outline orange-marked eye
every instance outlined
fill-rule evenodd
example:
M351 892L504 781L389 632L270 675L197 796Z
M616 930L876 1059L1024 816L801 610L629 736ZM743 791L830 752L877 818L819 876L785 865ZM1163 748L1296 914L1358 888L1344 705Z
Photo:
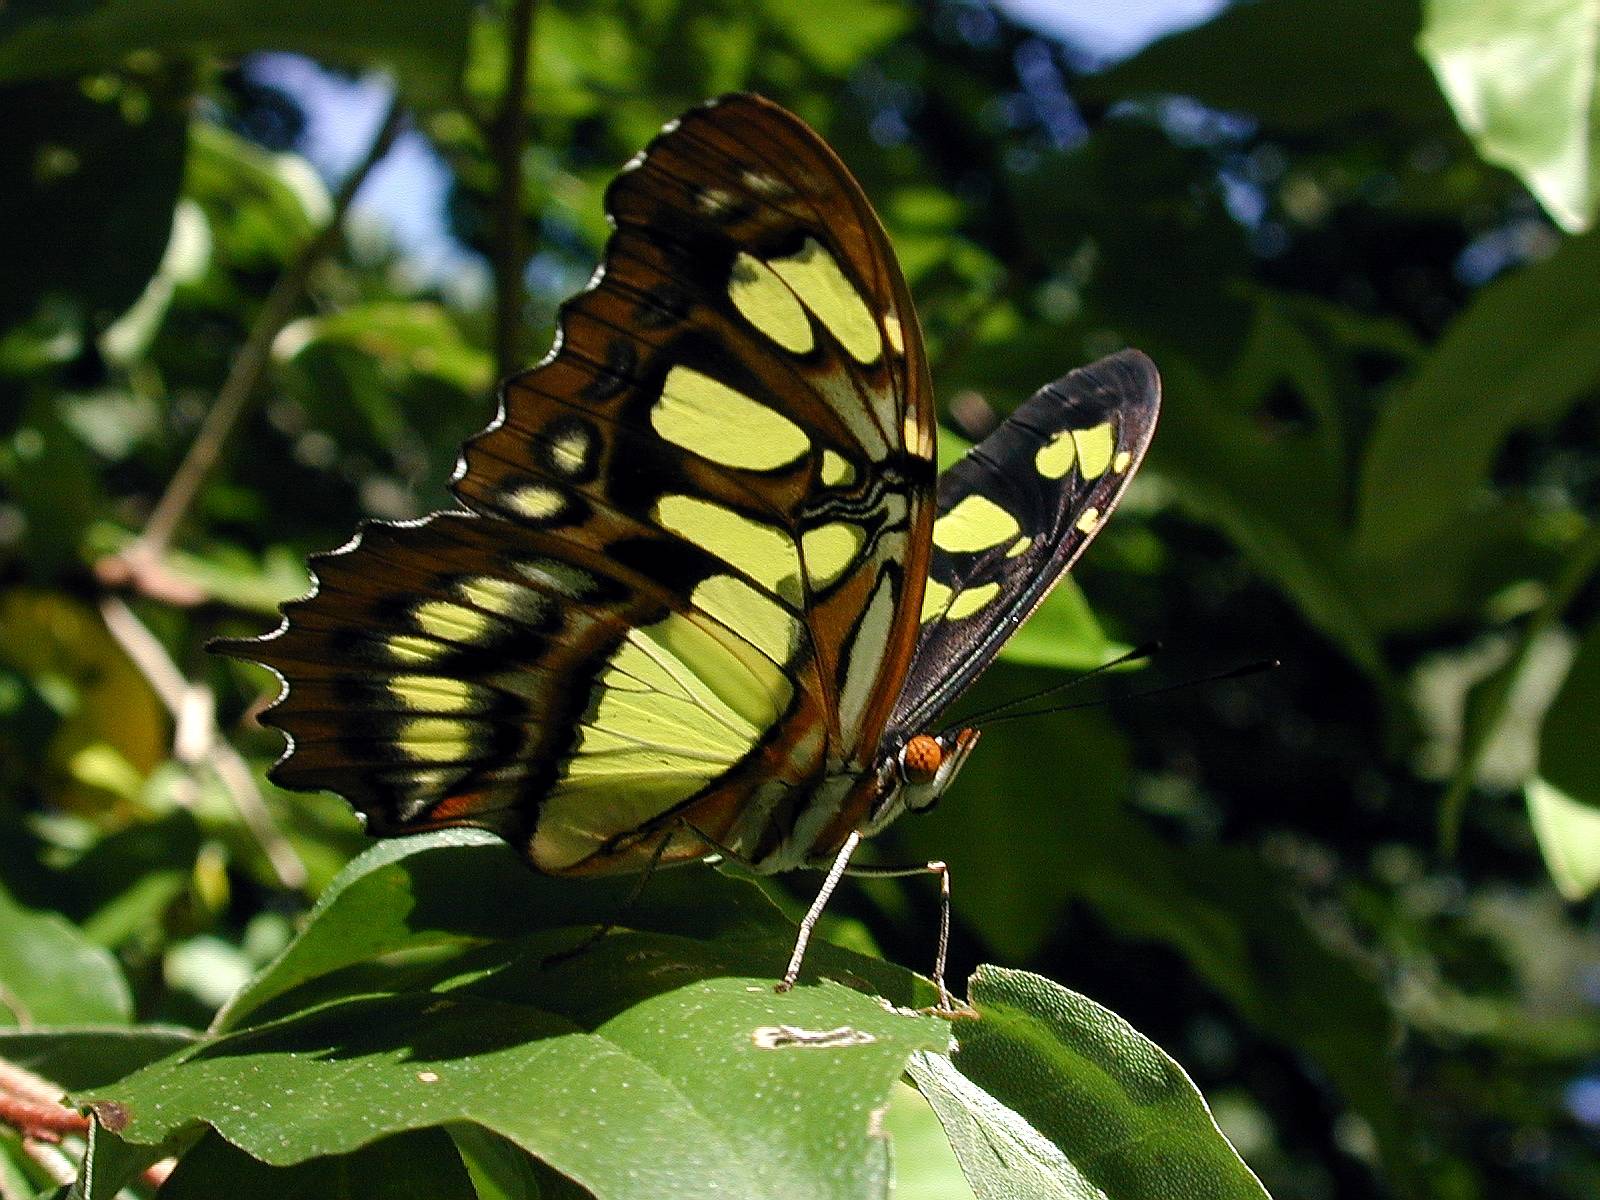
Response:
M921 784L931 783L936 777L944 758L944 749L935 737L922 733L910 739L903 748L901 759L904 776L910 783Z

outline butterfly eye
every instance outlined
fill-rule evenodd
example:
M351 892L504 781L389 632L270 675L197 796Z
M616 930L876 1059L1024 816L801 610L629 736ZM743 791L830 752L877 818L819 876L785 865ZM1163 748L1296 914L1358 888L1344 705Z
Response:
M912 737L901 750L902 773L907 782L914 784L928 784L934 781L944 760L945 751L938 739L930 735L924 734Z

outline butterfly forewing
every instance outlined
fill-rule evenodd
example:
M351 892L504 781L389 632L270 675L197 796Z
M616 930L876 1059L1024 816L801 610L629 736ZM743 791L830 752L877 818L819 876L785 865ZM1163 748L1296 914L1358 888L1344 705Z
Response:
M933 484L933 422L919 329L892 251L859 188L829 149L795 117L755 97L735 96L690 112L673 124L610 186L606 208L617 228L594 286L565 307L555 358L507 384L501 421L468 445L456 491L466 505L603 543L615 554L642 556L649 571L682 540L712 551L731 575L785 609L802 626L808 670L829 722L830 748L847 756L877 742L914 641ZM564 462L550 449L584 422L596 433L598 468L591 478L564 477Z
M319 591L289 607L278 635L224 647L283 674L287 694L265 718L293 739L276 777L290 786L333 788L357 803L378 833L464 822L491 826L526 848L535 864L553 871L638 868L675 828L665 858L705 854L713 843L756 854L780 791L800 797L827 771L864 765L875 753L915 642L933 511L933 421L919 330L898 266L864 196L837 159L799 120L758 97L730 96L672 124L610 187L606 205L616 229L591 288L563 306L557 345L544 363L505 384L499 418L467 445L453 487L467 510L407 526L371 526L349 548L316 561Z
M1151 361L1139 351L1125 351L1073 372L1039 390L991 434L939 478L930 566L913 663L891 720L891 734L914 733L925 728L970 684L1053 587L1104 524L1142 460L1154 430L1160 399L1159 379Z

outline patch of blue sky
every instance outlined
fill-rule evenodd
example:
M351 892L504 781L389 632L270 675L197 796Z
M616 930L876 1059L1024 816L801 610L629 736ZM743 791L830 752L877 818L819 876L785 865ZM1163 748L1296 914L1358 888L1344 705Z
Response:
M405 280L416 287L439 290L447 299L470 306L487 296L489 273L485 260L453 236L447 217L451 173L429 141L416 130L406 130L372 173L353 205L353 216L377 227L396 251ZM306 121L298 149L333 187L355 165L367 149L393 93L392 82L381 76L350 77L326 70L311 59L285 52L254 55L245 67L254 79L280 88L301 106ZM1161 36L1204 22L1226 6L1227 0L996 0L997 8L1007 16L1099 64L1127 58ZM1059 149L1074 145L1084 134L1080 117L1054 72L1025 56L1017 65L1023 86L1044 117L1052 141ZM530 283L537 288L558 264L552 261L530 263ZM1233 194L1230 207L1249 209L1246 199ZM897 131L880 131L890 142Z
M1050 38L1064 42L1105 65L1127 58L1162 36L1203 23L1225 8L1228 0L997 0L997 7L1010 18Z
M447 298L469 305L488 293L488 269L482 258L452 236L446 215L451 182L450 170L427 139L413 128L402 132L385 158L375 167L352 204L352 217L379 227L400 257L400 265L407 282L421 288L438 288ZM300 105L306 121L297 149L332 187L345 177L367 151L393 95L392 81L377 75L354 78L328 71L309 58L284 52L252 56L245 67L252 80L281 89Z

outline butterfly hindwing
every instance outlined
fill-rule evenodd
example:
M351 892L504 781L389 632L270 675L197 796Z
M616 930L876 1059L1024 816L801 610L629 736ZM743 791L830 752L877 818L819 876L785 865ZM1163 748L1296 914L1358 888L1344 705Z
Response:
M1155 367L1144 354L1130 349L1073 372L1039 390L989 436L940 476L930 566L914 660L890 723L893 731L921 731L964 691L1067 570L1105 522L1141 462L1154 430L1161 395Z
M609 188L606 207L616 229L591 287L563 307L556 347L543 363L504 385L500 417L467 445L452 487L467 510L404 526L374 525L343 550L315 561L319 590L291 606L277 635L223 648L274 667L286 681L285 695L265 718L292 738L274 777L289 786L338 790L367 814L375 834L454 824L483 824L507 835L546 871L641 867L667 828L678 828L665 858L704 855L715 843L759 857L774 788L802 797L827 767L874 754L915 643L933 506L933 419L919 329L889 243L858 186L818 137L778 106L736 95L692 111L672 124Z

